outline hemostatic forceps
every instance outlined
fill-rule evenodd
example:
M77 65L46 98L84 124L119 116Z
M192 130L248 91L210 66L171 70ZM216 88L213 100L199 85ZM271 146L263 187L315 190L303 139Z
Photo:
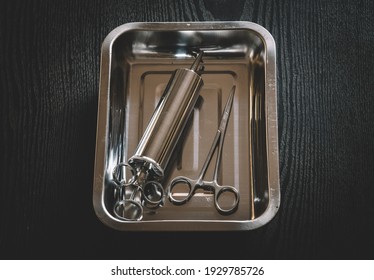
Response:
M208 154L199 175L197 179L193 179L183 176L178 176L172 180L169 186L169 199L174 204L180 205L186 203L195 193L196 189L202 189L214 192L214 204L218 212L222 214L230 214L237 210L239 202L239 193L235 187L231 186L221 186L218 182L218 176L222 156L222 152L225 134L231 110L235 91L235 85L231 91L224 109L220 124ZM217 146L218 146L218 150L216 159L216 163L214 171L213 180L211 181L205 181L204 177ZM223 207L220 202L221 196L226 192L230 193L234 196L233 203L228 207ZM173 189L178 185L186 185L188 188L188 194L181 199L176 198L181 194Z

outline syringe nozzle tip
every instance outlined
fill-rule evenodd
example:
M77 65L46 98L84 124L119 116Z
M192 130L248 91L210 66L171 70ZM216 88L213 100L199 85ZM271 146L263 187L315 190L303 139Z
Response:
M197 57L191 67L190 70L194 71L198 71L197 70L202 59L203 53L204 53L201 49Z

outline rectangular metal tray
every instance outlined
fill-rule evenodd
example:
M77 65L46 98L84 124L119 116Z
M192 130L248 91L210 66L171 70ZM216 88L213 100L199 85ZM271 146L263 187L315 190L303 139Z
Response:
M276 80L276 62L275 43L272 36L265 28L250 22L179 22L177 23L130 23L117 27L107 36L102 45L99 102L98 111L95 168L94 172L93 203L96 214L101 221L114 229L130 231L135 230L165 231L198 230L206 231L219 230L249 230L257 228L269 222L276 214L280 204L279 170L278 163L278 138ZM191 50L204 49L204 70L201 75L204 81L199 108L194 109L193 121L183 138L183 145L174 159L169 164L167 178L163 181L164 186L168 185L168 181L179 175L196 177L207 154L219 123L220 115L232 86L236 84L236 91L229 124L225 139L220 177L223 183L235 186L240 194L240 203L236 212L229 215L220 215L214 207L211 193L198 193L188 203L179 206L171 204L166 198L164 206L154 210L145 210L143 219L139 221L124 221L113 216L114 188L112 181L112 170L120 162L126 161L132 155L162 94L173 71L178 68L190 66L193 60ZM212 167L206 176L211 176Z

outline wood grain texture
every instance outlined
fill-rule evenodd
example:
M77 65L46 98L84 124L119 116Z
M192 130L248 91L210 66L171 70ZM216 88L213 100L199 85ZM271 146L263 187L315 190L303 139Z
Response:
M200 0L114 1L25 1L8 0L0 3L0 69L1 123L0 224L0 259L124 259L160 258L160 254L150 254L145 250L147 245L156 242L155 248L164 248L166 257L185 259L190 252L193 259L355 259L374 258L374 52L374 2L370 0L352 1L257 1L253 0L227 1ZM112 29L124 23L138 21L204 21L208 20L239 20L256 22L272 32L277 46L278 105L281 190L281 207L276 217L266 226L250 232L181 233L173 232L151 233L144 232L136 233L117 232L103 225L95 216L92 204L92 190L101 42Z

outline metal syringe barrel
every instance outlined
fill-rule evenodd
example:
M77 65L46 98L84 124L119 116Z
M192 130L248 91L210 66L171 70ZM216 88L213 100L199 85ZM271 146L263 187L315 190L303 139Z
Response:
M200 90L203 85L203 79L196 73L202 58L203 52L200 52L190 69L181 68L174 71L170 80L158 104L138 145L134 154L127 162L137 170L141 169L141 173L148 177L149 172L154 179L161 179L164 175L164 171L186 124L198 98Z

